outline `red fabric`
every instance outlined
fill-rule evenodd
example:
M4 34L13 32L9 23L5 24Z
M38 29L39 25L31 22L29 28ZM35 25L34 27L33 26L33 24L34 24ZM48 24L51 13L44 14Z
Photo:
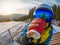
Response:
M32 23L31 21L29 28L28 26L28 31L33 30L35 30L40 33L41 36L42 34L42 33L46 24L46 23L42 18L39 18L32 20Z

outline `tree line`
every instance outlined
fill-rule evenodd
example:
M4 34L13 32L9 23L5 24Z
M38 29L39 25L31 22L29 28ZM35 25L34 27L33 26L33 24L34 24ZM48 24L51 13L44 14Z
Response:
M60 20L60 5L56 6L58 5L53 5L52 10L53 8L53 11L54 19L59 20Z
M24 16L17 19L13 19L16 21L24 21L28 19L31 19L32 21L33 17L33 13L35 9L35 7L29 10L29 14Z
M54 5L52 6L53 12L53 16L55 20L60 20L60 5L56 6L58 5ZM30 18L31 19L33 19L33 13L35 9L35 7L31 9L30 8L29 14L19 18L20 19L15 20L18 21L24 21Z

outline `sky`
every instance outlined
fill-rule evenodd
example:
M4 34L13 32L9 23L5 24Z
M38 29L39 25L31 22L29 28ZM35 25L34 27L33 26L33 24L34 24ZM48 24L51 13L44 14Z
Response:
M60 4L60 0L48 0L50 1L46 0L0 0L0 15L8 14L15 13L19 13L28 14L29 10L30 9L42 3L46 3L51 5L55 4L57 4L55 5Z

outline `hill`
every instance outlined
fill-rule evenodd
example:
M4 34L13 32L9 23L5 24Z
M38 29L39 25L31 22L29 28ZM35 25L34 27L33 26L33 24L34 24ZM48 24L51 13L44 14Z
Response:
M17 19L26 15L22 14L11 14L9 15L3 15L5 16L1 15L0 16L0 23L1 21L10 20Z

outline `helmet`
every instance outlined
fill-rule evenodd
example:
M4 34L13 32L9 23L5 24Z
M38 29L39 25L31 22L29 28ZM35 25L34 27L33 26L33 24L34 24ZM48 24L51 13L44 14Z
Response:
M43 18L46 22L50 22L53 16L53 14L52 7L46 4L42 4L37 7L36 8L34 11L33 16L35 18Z

